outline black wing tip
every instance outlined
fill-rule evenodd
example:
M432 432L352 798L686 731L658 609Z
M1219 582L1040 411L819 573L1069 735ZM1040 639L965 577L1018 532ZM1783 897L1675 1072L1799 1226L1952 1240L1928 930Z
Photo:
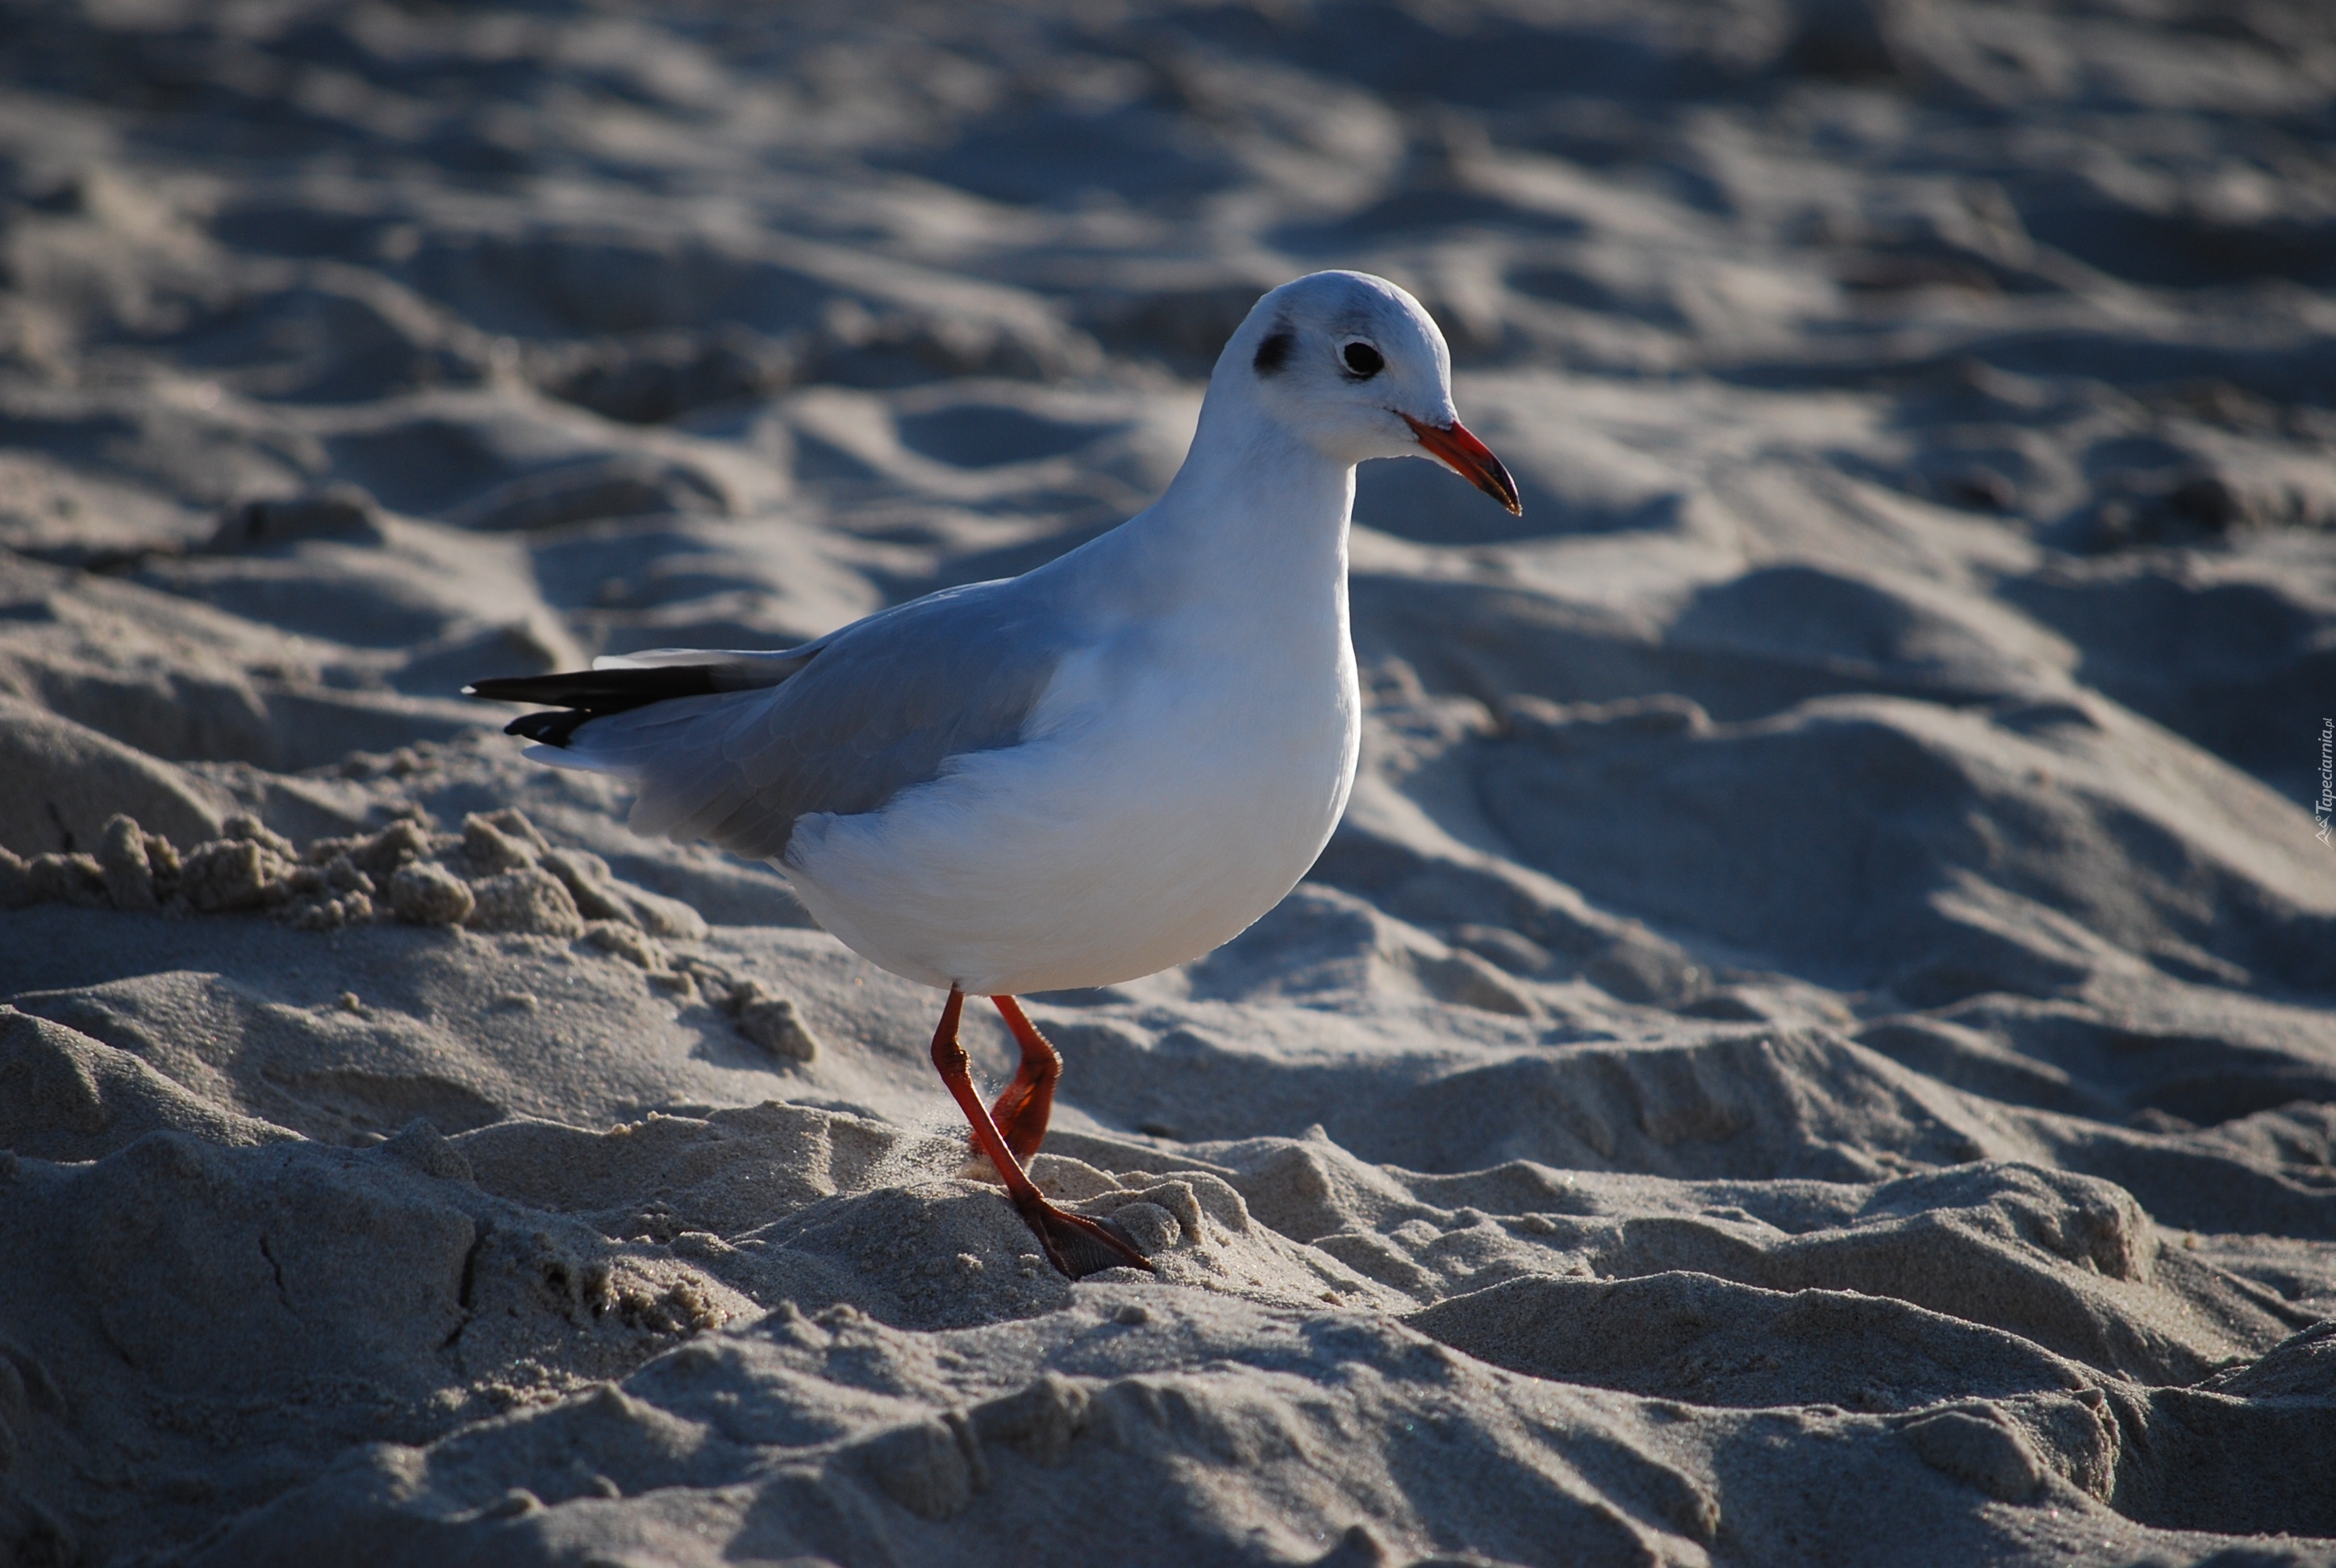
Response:
M568 746L575 730L596 716L581 710L566 709L540 711L521 716L505 726L502 733L521 736L536 743L563 749Z
M524 715L505 726L505 731L556 746L564 746L575 729L594 717L623 712L677 697L712 695L719 691L715 665L710 664L567 672L537 676L482 678L462 687L462 696L477 699L530 704L561 711Z
M482 678L461 688L467 697L537 705L550 710L522 715L504 726L504 733L520 735L543 745L565 749L577 728L595 718L679 697L712 695L719 690L716 664L703 664L566 672L534 676Z
M580 671L540 676L480 678L461 688L465 696L491 700L527 702L560 702L571 693L579 681L589 681L594 672Z
M613 712L680 696L712 695L724 688L718 679L723 666L712 663L574 671L531 676L482 678L468 684L464 694L485 699L588 707L599 712Z

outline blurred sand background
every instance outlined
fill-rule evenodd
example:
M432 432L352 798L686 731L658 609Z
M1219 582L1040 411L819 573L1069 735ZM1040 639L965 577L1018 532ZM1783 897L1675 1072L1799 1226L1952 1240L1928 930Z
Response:
M959 5L15 1L0 7L0 1563L2336 1563L2336 860L2319 813L2336 673L2336 12L2312 0L1274 0ZM1063 1281L964 1151L925 1054L936 1001L816 931L775 873L628 834L620 789L527 765L461 683L651 646L779 647L934 588L1023 570L1141 508L1173 472L1222 338L1266 287L1331 265L1405 282L1451 337L1461 413L1517 473L1522 521L1427 463L1372 464L1360 479L1352 602L1370 715L1354 807L1309 881L1238 941L1179 972L1033 1003L1070 1064L1041 1183L1135 1236L1162 1271ZM1010 1047L986 1012L971 1043L994 1079Z

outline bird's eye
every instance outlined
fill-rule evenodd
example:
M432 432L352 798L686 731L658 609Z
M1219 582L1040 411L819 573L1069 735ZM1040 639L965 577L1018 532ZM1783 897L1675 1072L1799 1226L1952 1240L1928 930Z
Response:
M1342 358L1348 371L1358 379L1368 379L1384 368L1385 360L1377 349L1368 343L1358 341L1347 344L1342 350Z

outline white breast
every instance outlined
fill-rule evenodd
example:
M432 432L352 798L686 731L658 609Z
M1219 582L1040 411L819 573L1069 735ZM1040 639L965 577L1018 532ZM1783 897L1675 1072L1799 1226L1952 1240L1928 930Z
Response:
M864 815L805 817L798 823L784 865L821 924L873 962L923 983L1006 994L1114 984L1192 959L1228 940L1280 901L1313 862L1342 813L1353 781L1359 739L1358 696L1341 575L1311 606L1281 605L1268 622L1229 627L1222 606L1147 624L1065 664L1020 745L956 759L943 775Z

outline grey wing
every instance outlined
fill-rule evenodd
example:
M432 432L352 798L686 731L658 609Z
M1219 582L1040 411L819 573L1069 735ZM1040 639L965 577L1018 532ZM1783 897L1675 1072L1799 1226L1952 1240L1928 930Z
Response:
M774 687L674 699L592 721L577 731L571 747L579 759L633 775L640 785L631 821L637 831L681 840L706 839L746 858L769 859L783 854L798 817L813 813L857 813L875 809L903 789L936 778L948 757L1015 745L1074 637L1071 627L1008 580L948 590L873 616L814 644L802 667Z

